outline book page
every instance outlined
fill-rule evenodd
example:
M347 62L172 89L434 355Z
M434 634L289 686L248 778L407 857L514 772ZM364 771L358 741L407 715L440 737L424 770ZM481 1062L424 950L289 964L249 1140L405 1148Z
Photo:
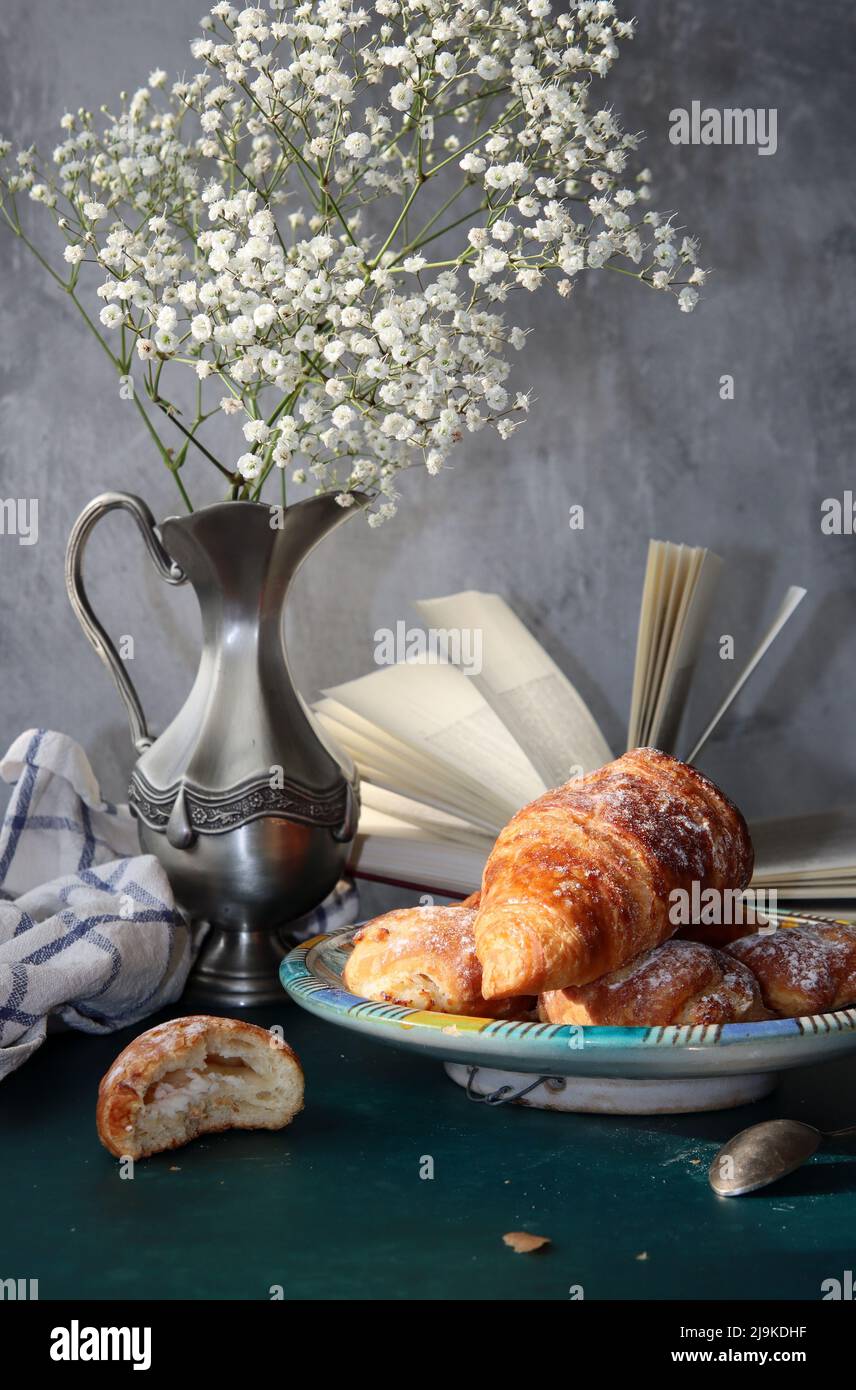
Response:
M856 900L856 878L845 882L801 883L757 882L753 879L753 885L757 888L771 889L775 887L780 901L779 906L791 900L799 903L799 911L811 914L830 916L836 919L848 917L848 913L838 906L838 901ZM849 916L849 920L854 921L853 917Z
M465 778L449 769L446 764L403 741L392 736L387 731L356 714L336 700L326 697L316 704L316 716L321 724L330 731L331 736L350 751L359 766L369 762L387 767L394 775L411 782L422 784L427 790L440 789L448 795L459 789L462 793L468 784Z
M493 843L487 838L480 846L427 839L420 830L394 817L369 809L363 815L351 852L348 870L357 876L371 878L428 892L467 895L479 887L484 866Z
M665 662L661 673L649 738L654 745L668 752L674 752L689 687L701 647L722 565L720 557L705 549L687 550L681 588L677 596L677 605Z
M478 691L536 769L543 789L565 783L576 771L591 772L612 759L612 753L582 697L500 595L469 591L453 595L418 602L414 605L429 628L447 631L466 629L481 634L480 669L464 677Z
M685 761L694 762L720 721L806 594L806 590L797 586L791 586L787 591L773 622L767 631L745 667L688 755Z
M323 699L316 707L317 716L334 740L347 750L359 769L360 776L377 785L449 814L457 816L487 832L496 834L507 818L480 786L451 771L442 761L428 756L403 741L394 738L333 699Z
M627 743L628 750L643 744L650 702L651 668L654 653L659 649L664 607L661 596L664 582L664 563L666 558L663 543L651 540L649 544L638 626Z
M652 743L652 727L654 712L659 698L668 649L673 636L676 612L685 577L687 546L652 541L656 561L655 580L652 597L654 608L654 618L651 631L652 645L646 660L646 677L642 710L641 736L644 744Z
M384 667L371 674L328 690L324 693L418 751L424 751L440 761L454 775L464 777L482 789L486 804L494 805L503 824L517 810L544 790L544 785L529 760L471 681L452 665L415 663Z
M673 753L689 686L702 641L722 563L719 557L706 549L651 540L641 602L627 747L649 744Z
M755 865L755 880L777 884L781 881L810 880L822 881L849 879L856 882L856 806L842 809L799 816L771 818L753 822L750 828L756 854Z
M474 827L460 818L440 811L423 803L376 785L368 781L363 781L360 789L361 805L365 813L376 811L409 825L421 832L426 840L448 840L454 843L470 844L480 848L485 844L492 844L494 837Z

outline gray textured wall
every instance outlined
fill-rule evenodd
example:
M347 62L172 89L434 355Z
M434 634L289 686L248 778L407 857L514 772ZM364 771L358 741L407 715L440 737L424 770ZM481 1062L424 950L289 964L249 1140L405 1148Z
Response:
M460 448L452 475L408 478L400 518L375 532L356 519L309 563L294 594L291 620L293 664L305 693L369 669L375 628L407 615L406 599L473 586L503 592L577 682L617 748L625 730L644 551L649 535L711 545L731 561L694 705L699 723L734 671L715 656L718 633L732 632L743 655L789 581L805 584L810 597L706 754L705 766L753 815L855 798L856 753L852 733L856 537L821 535L819 503L854 485L852 412L854 211L852 70L853 8L850 1L638 0L639 34L609 80L610 98L630 129L646 129L657 207L678 208L716 272L695 315L681 315L669 300L607 273L592 274L566 302L548 292L522 305L536 331L519 363L520 385L533 385L539 400L527 426L506 445L479 435ZM0 495L38 495L42 539L29 549L0 536L0 742L36 723L66 730L86 744L108 795L121 796L131 759L123 715L109 680L77 630L63 589L62 558L68 527L88 498L109 485L141 491L160 516L175 510L172 486L92 339L18 244L0 238L0 369L2 376ZM153 66L193 70L186 48L202 10L197 0L4 0L0 12L0 131L51 149L60 113L137 85ZM92 589L113 632L135 634L137 675L152 722L160 725L176 711L194 671L196 620L192 595L163 589L150 570L128 519L111 518L91 548ZM711 104L778 108L778 152L763 158L750 148L671 146L667 113L695 99ZM585 532L567 529L568 506L585 506ZM736 400L719 400L719 377L734 376Z

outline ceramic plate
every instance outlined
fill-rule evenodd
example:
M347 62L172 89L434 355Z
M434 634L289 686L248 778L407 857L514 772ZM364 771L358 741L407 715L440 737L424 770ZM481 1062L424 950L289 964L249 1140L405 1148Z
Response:
M719 1077L769 1073L828 1060L856 1048L856 1008L794 1019L728 1025L645 1027L568 1026L491 1020L421 1011L369 1001L347 992L341 978L356 927L340 933L316 937L293 950L282 962L280 973L284 988L299 1005L321 1018L375 1040L465 1067L555 1076L651 1079ZM810 924L823 919L780 913L774 914L779 926Z

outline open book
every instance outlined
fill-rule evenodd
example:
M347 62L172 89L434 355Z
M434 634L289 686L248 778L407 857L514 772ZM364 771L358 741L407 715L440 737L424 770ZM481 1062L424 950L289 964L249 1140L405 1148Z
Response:
M839 810L811 814L801 817L772 818L755 822L751 827L756 853L756 870L753 881L757 888L775 888L781 899L849 899L856 903L856 806Z
M472 591L415 603L425 630L400 633L399 661L327 691L313 709L319 724L354 758L362 780L362 812L351 864L356 875L452 896L468 894L478 886L485 861L501 828L520 807L551 787L597 768L615 756L579 693L501 597ZM650 744L694 761L806 591L790 588L775 617L707 723L694 738L678 742L687 694L705 633L721 562L708 550L652 540L643 588L626 747ZM848 861L803 857L798 832L771 833L769 854L778 885L787 882L789 895L816 896L815 881L856 897L856 853L850 848Z

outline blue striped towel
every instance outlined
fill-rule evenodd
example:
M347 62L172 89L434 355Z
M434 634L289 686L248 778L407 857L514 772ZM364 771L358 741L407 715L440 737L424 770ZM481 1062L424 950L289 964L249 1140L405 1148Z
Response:
M192 961L191 929L176 908L165 872L153 856L140 854L136 825L127 807L105 802L85 753L72 738L48 730L29 730L16 739L0 764L0 777L15 784L0 832L0 1079L22 1065L45 1039L49 1014L84 1032L103 1034L132 1024L180 998ZM352 884L343 881L327 901L296 926L304 937L345 926L357 918L357 896Z

